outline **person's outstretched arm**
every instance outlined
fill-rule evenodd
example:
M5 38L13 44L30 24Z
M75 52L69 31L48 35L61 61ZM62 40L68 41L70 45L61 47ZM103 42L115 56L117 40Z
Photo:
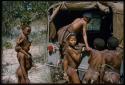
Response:
M90 48L88 44L86 32L86 24L84 24L83 29L83 37L85 44L87 50L90 50Z

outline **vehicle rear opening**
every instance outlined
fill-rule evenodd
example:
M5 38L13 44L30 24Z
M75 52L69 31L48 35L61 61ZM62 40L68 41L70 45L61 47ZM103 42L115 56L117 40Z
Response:
M91 21L88 25L87 34L88 39L88 43L93 49L93 40L98 37L101 38L102 38L106 41L104 42L107 42L107 40L111 35L112 37L113 28L112 24L113 20L112 20L113 18L111 10L110 13L105 13L101 11L98 9L91 9L89 10L60 10L57 14L53 21L54 21L55 26L56 28L56 32L62 27L71 23L74 19L82 17L82 15L86 12L92 13L92 17ZM79 32L77 36L78 42L84 42L83 38L82 37L82 32ZM55 39L57 42L57 37L59 36L56 36Z

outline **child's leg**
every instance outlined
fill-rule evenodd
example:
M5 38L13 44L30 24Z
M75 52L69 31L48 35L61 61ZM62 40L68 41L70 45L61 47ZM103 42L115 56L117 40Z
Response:
M25 84L26 82L26 81L22 76L21 78L21 84Z
M23 76L25 76L21 67L19 66L17 70L18 83L27 83L27 79ZM21 52L17 54L17 58L18 58L20 64L20 58L22 55L21 56L22 53ZM25 59L25 61L26 61L26 60ZM27 63L26 64L27 66ZM27 73L27 70L26 71Z
M80 80L78 75L76 71L71 75L71 77L72 83L76 83L80 84Z
M72 68L73 67L68 67L67 74L68 72L69 78L70 79L72 83L76 83L80 84L80 80L78 75L76 69Z
M28 84L29 83L29 79L24 77L23 73L22 72L21 67L20 70L20 75L21 73L20 79L20 83L23 84Z
M19 66L16 72L16 76L18 79L18 83L21 83L20 71L19 68L20 68Z
M24 76L21 70L21 75L22 73L21 78L21 84L26 84L30 83L30 81L28 77L26 79Z
M17 69L17 71L18 83L26 83L24 76L20 67Z

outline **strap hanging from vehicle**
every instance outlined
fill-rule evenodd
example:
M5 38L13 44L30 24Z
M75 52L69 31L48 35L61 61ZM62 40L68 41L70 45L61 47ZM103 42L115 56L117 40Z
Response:
M54 18L58 12L61 6L62 5L60 5L56 8L55 9L50 17L50 21L49 19L50 23Z

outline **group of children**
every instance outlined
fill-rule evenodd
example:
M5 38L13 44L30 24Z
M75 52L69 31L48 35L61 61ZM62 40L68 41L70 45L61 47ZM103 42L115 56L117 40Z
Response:
M94 44L94 49L89 47L89 49L86 48L85 50L89 52L90 56L88 63L89 63L89 67L87 71L84 76L82 81L80 81L78 74L78 73L77 69L81 61L82 57L81 52L82 54L82 48L81 51L79 51L76 49L76 45L77 41L76 34L74 33L69 33L69 35L67 35L65 47L64 45L64 60L63 64L64 70L64 79L72 83L95 83L99 82L101 83L105 82L114 83L119 83L120 77L119 73L122 60L122 55L121 57L122 51L119 47L118 48L119 43L117 38L113 37L110 37L107 42L107 48L109 49L104 49L106 45L104 40L100 38L96 38L94 41L93 46ZM107 66L108 67L111 67L109 69L112 71L107 70ZM110 79L109 77L110 75Z
M105 72L105 67L109 65L111 67L116 70L118 70L118 74L120 70L120 67L122 59L122 51L119 47L118 49L118 39L117 39L114 37L110 37L107 42L107 45L108 49L104 50L105 45L105 41L103 39L99 38L95 39L94 42L94 49L93 49L89 47L89 49L84 49L90 53L90 57L88 63L89 63L89 67L87 72L85 74L82 82L85 83L90 81L92 84L92 82L96 82L99 80L100 83L100 80L113 83L114 82L118 83L115 81L119 80L119 75L117 75L117 73L113 71L111 71L115 73L113 75L108 71L106 70ZM28 77L28 70L30 70L33 65L32 62L32 57L30 53L29 52L31 44L31 41L29 41L28 36L29 35L31 31L31 27L27 25L22 25L21 30L22 28L22 32L19 36L16 41L16 45L15 49L17 53L17 58L19 62L19 66L16 72L16 74L18 78L18 83L30 83L30 81ZM77 69L82 59L82 55L81 54L83 50L77 50L76 43L77 45L77 41L76 34L73 32L72 32L68 34L66 38L66 42L64 46L64 60L63 64L64 68L64 79L65 79L70 82L75 83L81 83L81 82L79 78ZM110 74L111 78L107 78Z

